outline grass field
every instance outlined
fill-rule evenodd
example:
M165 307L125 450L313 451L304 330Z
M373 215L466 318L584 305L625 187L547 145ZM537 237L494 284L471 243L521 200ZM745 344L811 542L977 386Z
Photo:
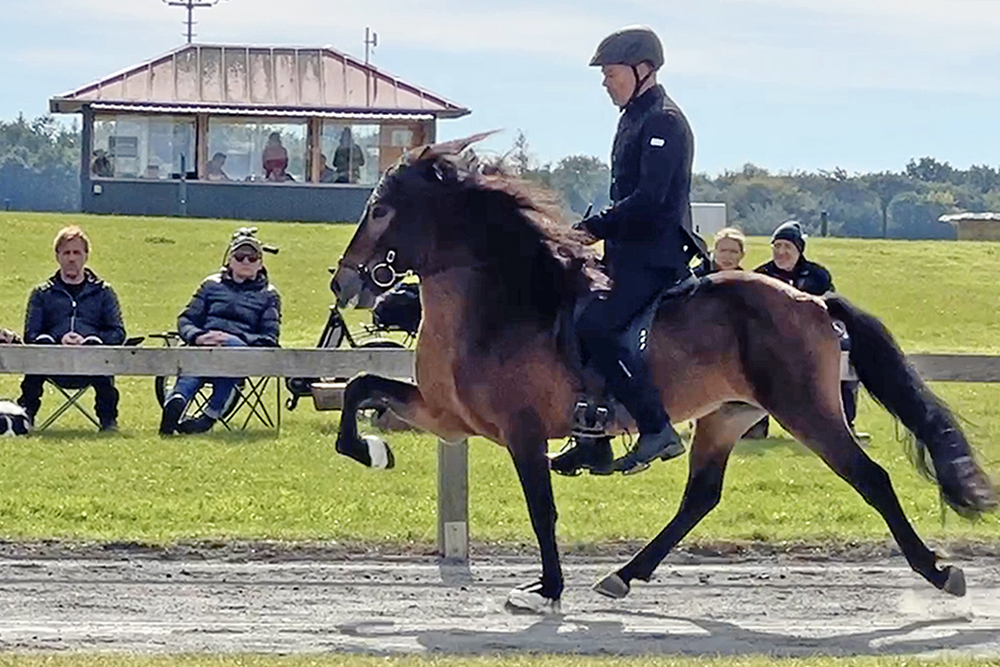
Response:
M392 433L398 468L386 474L367 470L332 452L337 413L315 413L307 401L285 417L280 438L265 430L162 440L155 434L159 416L150 378L122 378L121 433L98 436L81 417L69 414L47 433L29 439L0 439L0 539L131 540L156 543L210 539L273 539L380 543L422 549L434 544L436 451L431 436ZM58 228L73 221L84 225L94 243L90 266L116 286L130 335L169 330L197 283L217 266L235 222L0 213L0 324L20 329L28 290L55 271L50 242ZM1000 246L984 243L871 241L810 239L807 255L831 268L840 292L883 318L908 351L998 352L1000 344L995 267ZM689 538L688 542L882 542L889 533L858 496L794 441L780 438L738 446L730 467L722 503ZM649 538L669 519L677 505L686 472L683 462L672 462L633 478L556 478L560 539L567 545ZM313 346L325 319L330 297L326 267L335 262L354 229L349 225L258 224L262 240L281 246L281 254L267 258L272 278L283 294L283 345ZM909 467L895 438L894 425L870 399L863 399L858 424L874 436L868 452L889 470L906 511L924 537L998 542L1000 525L995 516L972 525L952 516L942 525L936 492ZM471 532L473 540L514 546L534 543L514 470L502 449L474 439L470 458ZM1000 386L944 383L935 387L965 419L970 437L994 469L1000 464ZM747 268L762 262L768 253L766 239L752 239ZM0 396L17 396L17 378L0 374ZM351 313L352 321L361 322L366 313ZM56 402L50 394L42 413Z

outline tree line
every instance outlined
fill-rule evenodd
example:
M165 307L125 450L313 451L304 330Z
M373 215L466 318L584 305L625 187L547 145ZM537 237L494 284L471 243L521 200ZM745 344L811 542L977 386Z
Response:
M752 164L714 176L698 173L693 176L691 201L726 203L729 223L753 235L768 235L782 222L792 219L801 221L809 233L819 234L825 213L827 233L832 236L880 238L929 239L956 237L954 228L937 220L943 213L1000 211L1000 168L977 164L963 170L929 157L910 160L902 170L851 174L840 168L829 171L776 173ZM506 158L520 175L560 192L567 210L582 216L591 203L596 211L608 203L610 168L600 158L585 156L570 156L551 164L538 164L523 133L519 132Z
M1000 169L987 165L975 165L963 170L927 156L912 160L899 172L849 173L842 169L777 173L752 164L716 175L694 174L691 201L726 203L730 223L750 234L768 235L781 221L799 219L810 233L818 234L825 211L828 235L876 238L954 238L954 228L937 221L945 213L1000 211ZM30 121L20 115L15 121L0 121L0 207L18 210L79 211L80 130L66 128L47 115ZM610 169L605 161L595 156L570 155L554 163L540 164L534 157L524 133L519 131L504 159L518 175L558 192L571 214L582 215L592 206L595 211L609 204Z
M52 211L78 211L80 206L80 134L77 128L68 129L62 126L51 116L45 116L29 121L22 116L10 122L0 120L0 208L19 210Z

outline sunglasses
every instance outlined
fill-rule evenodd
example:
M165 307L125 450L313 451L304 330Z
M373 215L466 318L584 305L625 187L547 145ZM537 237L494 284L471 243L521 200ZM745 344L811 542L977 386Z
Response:
M252 263L260 260L260 255L253 253L236 253L232 255L232 259L237 262L248 262Z

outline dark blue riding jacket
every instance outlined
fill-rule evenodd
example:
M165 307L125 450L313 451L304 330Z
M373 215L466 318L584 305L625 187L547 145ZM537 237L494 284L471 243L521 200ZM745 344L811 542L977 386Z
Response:
M691 230L690 195L691 173L693 158L693 135L685 115L658 84L643 93L627 105L620 118L612 153L611 207L585 221L584 225L592 235L605 240L605 260L612 276L621 268L649 268L682 270L691 258L686 249L689 242L683 229Z

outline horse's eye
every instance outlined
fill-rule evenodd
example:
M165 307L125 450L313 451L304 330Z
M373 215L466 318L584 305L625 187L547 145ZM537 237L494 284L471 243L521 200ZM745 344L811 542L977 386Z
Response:
M379 219L385 217L388 213L388 208L382 205L376 205L372 210L371 214L373 219Z

